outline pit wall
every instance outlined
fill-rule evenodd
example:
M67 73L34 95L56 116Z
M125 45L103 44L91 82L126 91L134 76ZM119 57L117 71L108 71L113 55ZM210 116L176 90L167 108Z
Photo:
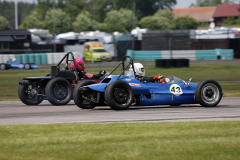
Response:
M64 53L43 53L21 54L0 54L0 63L7 63L5 62L11 59L16 59L17 62L22 63L26 63L43 64L58 64L62 58L63 58L66 53L67 52L62 52ZM74 52L73 51L74 57L78 57L82 58L84 56L79 52Z
M133 60L151 61L155 61L157 59L172 59L170 58L177 59L182 59L184 58L192 60L232 60L234 57L234 53L232 49L216 49L212 50L184 50L162 51L139 51L127 50L127 55L131 57L132 57ZM171 53L172 51L172 55L171 57Z
M234 58L234 54L232 49L215 49L213 50L173 50L172 53L172 58L171 56L171 52L169 51L139 51L127 50L127 54L126 55L130 56L135 60L150 61L154 61L157 59L184 59L184 58L192 60L231 60ZM46 64L57 64L63 57L66 53L66 52L62 53L48 53L16 54L0 54L0 63L4 63L10 59L16 59L17 62L21 63L25 63ZM79 52L73 52L74 56L82 58L83 54Z

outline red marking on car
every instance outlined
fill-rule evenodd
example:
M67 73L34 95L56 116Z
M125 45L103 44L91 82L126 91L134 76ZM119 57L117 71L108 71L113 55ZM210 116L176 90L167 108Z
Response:
M134 83L130 83L129 82L130 86L141 87L141 85L139 84Z

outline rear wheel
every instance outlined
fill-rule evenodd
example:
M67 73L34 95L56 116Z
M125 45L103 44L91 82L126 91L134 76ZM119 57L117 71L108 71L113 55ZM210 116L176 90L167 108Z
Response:
M20 84L18 90L18 94L20 99L24 104L29 105L36 105L40 104L43 100L44 99L43 96L39 95L38 94L38 88L36 86L28 85L26 84L30 83L26 80L23 80L23 84L24 83L27 85Z
M6 65L5 64L1 64L0 66L1 70L5 70L6 69Z
M133 101L133 92L131 87L127 82L119 80L118 80L109 84L106 89L104 97L105 97L105 100L110 107L115 110L124 110L129 108Z
M217 105L220 101L222 97L222 89L220 85L217 81L211 80L205 80L201 82L200 82L197 87L195 93L195 97L197 102L201 104L202 106L209 107L213 107Z
M73 95L73 99L75 103L79 108L86 109L93 109L96 105L95 103L91 102L91 99L94 99L96 93L95 92L90 90L91 89L81 89L81 87L93 84L95 84L95 82L93 81L82 81L77 84L78 85L74 88Z
M51 104L56 105L65 105L69 103L72 97L73 87L72 89L72 84L67 80L61 77L57 77L48 82L47 87L46 85L45 91L46 97Z

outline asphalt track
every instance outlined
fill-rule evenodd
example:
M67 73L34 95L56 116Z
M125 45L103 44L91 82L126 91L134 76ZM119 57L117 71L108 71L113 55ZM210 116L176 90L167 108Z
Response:
M79 108L71 101L68 105L62 106L53 106L47 101L43 101L40 105L36 106L28 106L24 105L21 101L0 101L0 125L25 124L41 124L64 123L101 123L124 122L165 122L188 121L240 121L240 97L224 97L217 107L211 107L207 108L196 104L194 105L182 105L177 107L167 106L144 106L132 107L128 110L120 111L111 110L108 106L101 107L97 107L93 109L89 110L84 110Z

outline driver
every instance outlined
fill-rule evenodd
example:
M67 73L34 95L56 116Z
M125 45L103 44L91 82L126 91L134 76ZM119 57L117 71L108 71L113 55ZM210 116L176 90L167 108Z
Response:
M77 70L77 72L80 80L81 79L98 79L102 76L106 74L107 72L103 70L104 71L101 71L97 74L95 75L88 73L84 71L85 69L85 64L82 58L77 58L79 57L75 58L74 58ZM74 69L74 63L72 60L70 64L72 69Z
M145 77L145 71L144 66L140 63L134 63L134 65L133 63L136 74L136 78L141 81L146 82L156 82L156 81L161 83L165 83L165 79L163 79L163 75L161 74L158 75L153 77ZM128 70L132 71L133 70L131 66L130 65L130 69Z

